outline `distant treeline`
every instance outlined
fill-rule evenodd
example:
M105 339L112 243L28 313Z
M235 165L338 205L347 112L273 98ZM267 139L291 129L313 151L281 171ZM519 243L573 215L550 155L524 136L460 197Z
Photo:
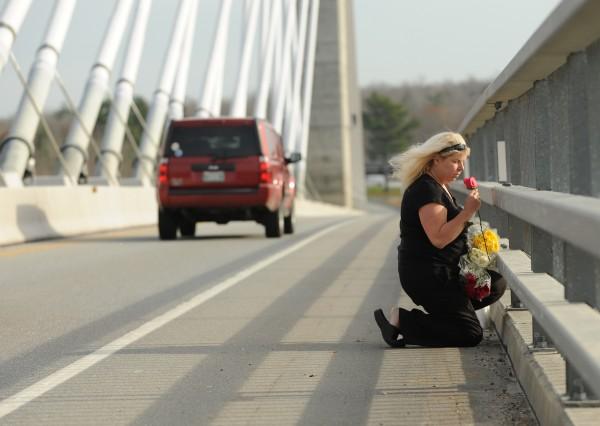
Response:
M446 130L457 130L464 118L479 96L488 85L489 81L473 79L468 79L459 82L425 83L409 83L397 86L387 85L371 85L362 89L363 101L369 97L371 93L375 92L383 94L395 102L403 105L408 111L411 117L417 120L420 125L412 131L413 142L422 142L435 133Z

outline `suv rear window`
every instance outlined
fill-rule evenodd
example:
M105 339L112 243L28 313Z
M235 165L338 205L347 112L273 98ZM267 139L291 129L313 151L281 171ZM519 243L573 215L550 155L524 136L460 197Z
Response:
M164 153L164 157L189 157L205 156L225 158L255 156L261 154L257 131L255 127L247 126L200 126L198 127L173 127L166 142Z

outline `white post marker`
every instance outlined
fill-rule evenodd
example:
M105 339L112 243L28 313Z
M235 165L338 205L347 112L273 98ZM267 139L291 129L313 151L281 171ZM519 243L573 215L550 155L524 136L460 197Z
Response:
M500 182L507 182L508 180L507 166L506 149L506 141L497 141L497 158L498 160L497 164L498 168L497 173L499 183Z

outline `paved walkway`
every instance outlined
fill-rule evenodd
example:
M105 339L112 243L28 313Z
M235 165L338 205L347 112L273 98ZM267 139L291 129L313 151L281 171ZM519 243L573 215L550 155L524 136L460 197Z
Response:
M3 418L0 424L158 424L270 425L473 425L528 425L536 423L495 334L489 332L480 347L457 349L406 348L393 350L384 344L372 316L374 308L396 304L410 307L410 300L401 294L396 272L397 216L385 211L356 216L348 223L246 278L238 285L198 306ZM89 350L76 350L67 355L74 361L97 348L89 344ZM212 242L208 241L189 241L199 249ZM170 246L174 250L186 242Z

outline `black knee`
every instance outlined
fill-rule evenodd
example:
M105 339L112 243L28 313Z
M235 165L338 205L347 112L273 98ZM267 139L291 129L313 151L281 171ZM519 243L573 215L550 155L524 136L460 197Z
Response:
M462 346L469 347L473 347L478 345L482 341L483 337L483 330L479 324L475 326L470 327L468 331L466 331L463 337L463 342Z

